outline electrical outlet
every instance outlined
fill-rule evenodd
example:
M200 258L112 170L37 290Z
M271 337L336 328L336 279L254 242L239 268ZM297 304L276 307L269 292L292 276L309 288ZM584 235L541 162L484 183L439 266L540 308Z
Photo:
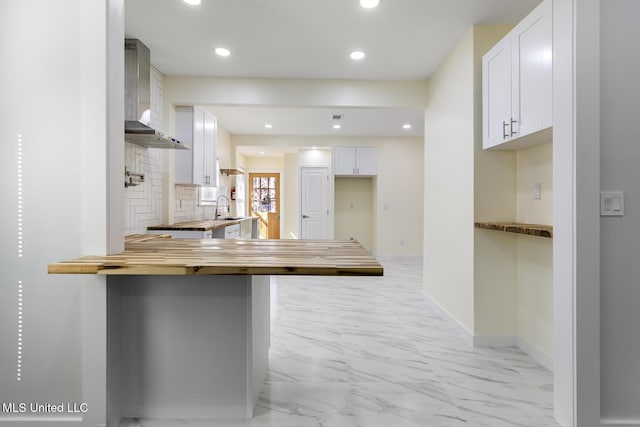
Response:
M539 183L535 183L532 187L532 198L535 199L541 199L541 184Z

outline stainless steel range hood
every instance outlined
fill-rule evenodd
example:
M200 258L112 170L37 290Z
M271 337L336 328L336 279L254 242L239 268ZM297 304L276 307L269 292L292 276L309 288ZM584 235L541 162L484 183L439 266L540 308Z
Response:
M150 86L150 50L139 39L125 39L125 141L139 145L152 148L179 149L192 149L189 146L150 127L150 105L151 101Z

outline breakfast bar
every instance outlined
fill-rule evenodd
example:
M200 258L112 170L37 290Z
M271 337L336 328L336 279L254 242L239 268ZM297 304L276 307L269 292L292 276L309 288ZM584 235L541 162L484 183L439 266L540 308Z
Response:
M252 417L267 369L270 331L270 275L377 276L383 275L383 267L355 241L180 239L136 236L126 240L124 253L105 256L86 256L49 265L50 274L94 274L107 276L107 328L102 332L107 343L107 404L110 417L108 426L117 426L121 419L140 418L164 420L248 419Z

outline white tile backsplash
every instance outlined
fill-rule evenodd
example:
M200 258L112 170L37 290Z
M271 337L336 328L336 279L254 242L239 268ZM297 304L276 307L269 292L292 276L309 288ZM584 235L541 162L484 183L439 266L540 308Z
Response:
M162 171L163 154L161 150L145 148L125 141L125 165L131 172L144 174L146 182L125 189L125 218L126 234L139 233L145 233L147 226L161 224L166 222L163 209L164 197L163 193L165 176Z
M175 203L174 218L175 222L179 222L202 219L213 219L215 212L215 206L198 206L198 187L194 186L175 185Z

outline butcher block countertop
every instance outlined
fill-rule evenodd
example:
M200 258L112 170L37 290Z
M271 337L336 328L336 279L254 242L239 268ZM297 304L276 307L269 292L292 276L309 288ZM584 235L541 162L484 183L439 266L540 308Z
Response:
M148 275L312 275L335 276L383 276L383 266L356 241L316 240L248 240L200 239L154 239L147 241L130 241L125 243L125 251L119 254L104 256L87 256L48 265L49 274Z
M239 219L227 220L199 220L182 222L171 224L166 224L147 227L147 230L172 230L195 231L207 231L239 223L244 220L257 219L257 217L244 217Z
M474 227L479 228L522 234L530 235L549 238L553 238L553 227L549 225L531 224L527 224L511 222L476 222Z

